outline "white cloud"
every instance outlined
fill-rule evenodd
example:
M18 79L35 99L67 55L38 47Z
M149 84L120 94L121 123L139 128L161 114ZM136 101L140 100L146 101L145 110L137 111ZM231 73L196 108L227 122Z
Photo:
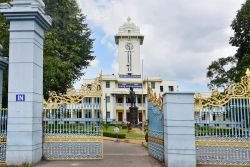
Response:
M107 42L114 39L113 36L117 33L119 26L123 23L129 15L134 23L141 28L141 33L145 35L145 39L144 44L141 48L141 54L144 60L144 73L148 75L160 75L165 79L183 80L184 82L197 83L206 85L208 81L206 78L206 69L211 62L217 58L230 56L235 53L236 48L230 46L228 42L233 33L230 27L232 21L244 0L211 0L207 1L195 0L159 0L155 1L149 0L78 0L82 10L86 14L89 21L102 30L105 34L102 41L107 43L107 47L114 50L113 45ZM112 68L117 70L117 62L113 62Z
M99 61L96 57L94 60L90 62L90 67L94 68L98 66L99 66Z

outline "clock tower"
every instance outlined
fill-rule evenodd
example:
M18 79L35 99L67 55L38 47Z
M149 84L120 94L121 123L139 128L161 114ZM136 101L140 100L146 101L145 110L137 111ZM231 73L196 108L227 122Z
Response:
M132 23L130 18L128 18L126 22L119 28L118 34L115 35L115 41L118 46L118 53L119 71L119 75L141 75L141 69L140 50L140 45L142 45L143 44L144 36L140 34L140 29L133 23Z

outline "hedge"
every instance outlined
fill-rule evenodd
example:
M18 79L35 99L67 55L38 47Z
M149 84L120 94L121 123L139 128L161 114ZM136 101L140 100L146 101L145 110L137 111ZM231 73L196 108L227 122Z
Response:
M116 134L112 132L103 132L103 136L107 137L111 137L116 138ZM125 137L126 139L126 134L118 134L118 138L124 139Z

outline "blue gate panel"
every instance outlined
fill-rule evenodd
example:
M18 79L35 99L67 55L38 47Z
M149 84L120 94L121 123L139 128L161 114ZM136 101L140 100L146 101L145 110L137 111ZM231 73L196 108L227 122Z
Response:
M73 142L67 141L69 142L45 142L44 145L44 156L47 156L43 158L49 160L72 160L91 159L102 159L103 157L103 152L102 148L103 146L103 142L83 142L85 141L79 142Z
M148 144L149 154L155 158L161 161L164 161L164 151L163 132L163 113L159 108L154 106L151 101L148 101L148 115L149 119L148 126Z

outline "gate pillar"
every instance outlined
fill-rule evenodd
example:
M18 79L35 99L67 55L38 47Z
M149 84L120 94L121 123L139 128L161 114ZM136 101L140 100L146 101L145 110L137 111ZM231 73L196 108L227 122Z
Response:
M42 110L43 88L43 54L44 30L51 25L51 21L50 17L46 16L44 12L44 4L42 0L14 0L9 3L11 4L5 3L0 4L0 11L10 22L9 63L9 77L8 100L8 105L9 111L8 115L7 142L6 163L9 164L35 163L42 159Z
M195 144L194 121L194 93L168 93L164 95L163 104L165 105L163 106L164 114L164 147L165 165L169 167L196 167L196 155Z

